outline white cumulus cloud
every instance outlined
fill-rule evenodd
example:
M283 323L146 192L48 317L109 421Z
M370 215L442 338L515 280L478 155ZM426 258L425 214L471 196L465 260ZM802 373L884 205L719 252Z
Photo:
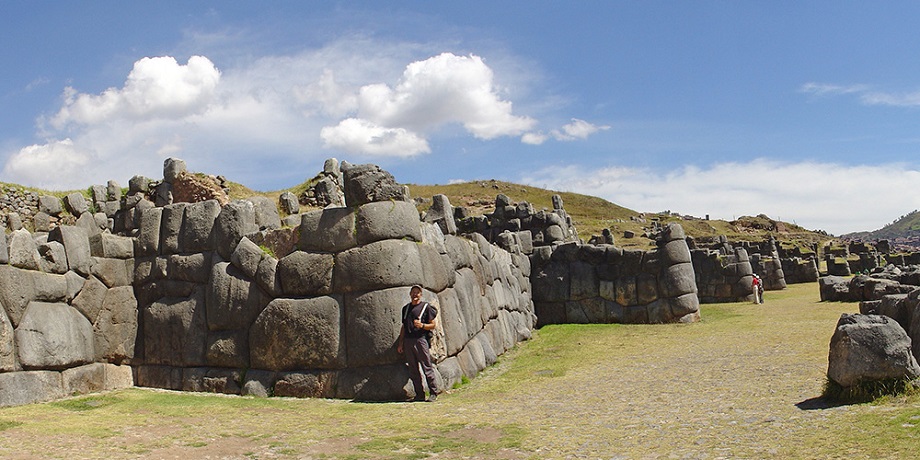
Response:
M51 120L51 124L59 129L69 123L94 124L117 118L133 118L137 119L182 116L203 111L211 101L220 78L220 72L208 58L200 56L191 56L186 65L180 65L172 56L142 58L135 63L122 88L109 88L99 95L79 94L70 86L65 90L66 98L65 104Z
M406 66L399 82L392 87L384 83L375 83L362 86L358 92L356 116L353 121L346 120L333 128L323 130L321 135L327 147L359 152L362 146L354 142L365 139L369 142L364 150L369 153L405 156L404 144L408 139L417 149L414 153L428 152L426 141L423 149L420 141L430 132L442 126L453 123L460 124L475 137L488 140L503 136L518 136L532 128L536 121L530 117L513 115L511 102L501 98L499 89L495 85L493 72L478 55L458 56L451 53L443 53L425 60L413 62ZM384 141L377 135L367 136L370 132L386 134L387 139L393 138L395 142ZM398 149L386 150L385 145L399 145ZM350 128L357 131L353 136L345 132Z
M408 157L423 153L429 153L430 149L426 140L403 128L385 128L366 120L349 118L332 127L326 127L321 130L321 136L325 141L327 147L334 147L349 153L366 153L371 155Z
M38 144L24 147L10 157L4 166L3 171L4 177L16 177L20 183L29 184L40 188L51 189L65 188L70 189L81 188L91 184L85 183L86 174L94 156L89 152L75 147L73 141L69 139L50 141L45 144ZM60 172L66 173L62 179Z

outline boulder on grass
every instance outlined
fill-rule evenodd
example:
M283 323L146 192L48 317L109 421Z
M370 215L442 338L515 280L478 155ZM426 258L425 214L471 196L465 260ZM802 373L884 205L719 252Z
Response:
M845 388L865 382L880 381L895 379L917 379L920 375L920 367L911 352L911 341L902 327L892 318L880 315L842 314L839 320L834 334L831 339L827 375L829 379Z

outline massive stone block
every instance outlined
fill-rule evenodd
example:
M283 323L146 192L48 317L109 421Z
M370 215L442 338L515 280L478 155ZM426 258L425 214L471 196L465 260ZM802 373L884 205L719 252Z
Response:
M157 209L162 209L161 226L159 231L160 235L160 239L158 243L160 254L172 254L181 252L180 243L180 235L182 232L183 221L185 217L185 210L189 203L173 203ZM199 207L197 211L202 211L204 207Z
M297 251L279 260L277 270L282 290L286 294L290 296L314 296L331 294L333 286L333 270L334 260L331 254L310 253L301 251Z
M336 397L361 401L404 401L414 396L414 390L409 379L408 369L405 364L393 364L393 365L364 368L349 368L337 372Z
M106 294L97 320L93 323L93 329L95 356L96 361L102 361L116 363L124 362L133 358L138 326L138 307L132 286L124 286L110 289Z
M851 387L861 382L878 381L903 378L914 379L920 377L920 367L911 352L910 338L894 319L880 315L858 315L842 314L831 340L828 362L827 377L843 387Z
M664 297L677 297L685 294L697 292L695 277L695 273L691 263L680 263L668 267L660 281L661 285L660 287Z
M298 248L305 251L332 252L340 252L353 248L357 245L356 228L356 216L354 210L350 208L330 208L326 209L308 212L302 215Z
M54 371L32 371L24 372L0 373L0 407L22 405L63 398L65 394L63 389L61 373Z
M19 368L15 346L15 333L12 324L8 318L5 311L0 311L0 372L8 372L16 370Z
M433 246L423 244L417 245L422 266L422 272L424 276L423 286L435 292L439 292L446 288L454 282L455 278L455 272L449 265L451 261L441 256Z
M133 260L116 259L94 257L91 273L109 287L126 286L130 286L134 276L133 272L134 268L134 264Z
M267 197L261 196L254 196L246 199L253 204L254 212L254 223L259 230L272 229L277 229L281 228L281 221L275 201Z
M36 300L50 302L65 302L68 296L67 279L65 275L50 274L29 270L25 270L6 265L0 265L0 302L5 308L10 320L14 326L18 327L21 318L29 302Z
M102 308L108 289L106 285L93 276L89 276L84 282L79 294L73 299L72 306L85 316L91 323L95 323Z
M92 327L88 320L73 308L63 303L50 303L33 301L29 303L21 322L15 332L17 348L22 366L27 369L60 369L93 362L94 358L94 351Z
M393 287L421 284L425 281L417 243L401 240L385 240L354 248L336 255L333 275L335 292L362 292Z
M106 233L99 233L89 238L91 255L95 257L99 257L119 259L130 259L134 257L134 244L132 238Z
M346 363L346 351L341 322L342 318L340 299L335 297L320 297L309 299L274 299L260 314L250 331L250 360L254 368L280 371L306 369L336 369L344 367Z
M396 345L401 326L401 308L409 302L408 288L393 288L357 294L349 294L344 297L347 347L347 362L350 367L360 367L395 363L402 359L396 352Z
M267 255L262 249L248 238L243 237L231 255L230 261L245 274L249 279L255 279L262 257Z
M143 210L140 214L139 221L139 232L136 241L135 253L139 256L148 256L157 254L159 250L162 221L162 218L165 208L152 208Z
M356 207L367 203L379 201L409 201L409 194L407 188L398 184L389 172L382 170L379 166L370 164L351 165L343 169L345 200L348 207Z
M67 257L68 265L69 269L85 276L90 274L93 262L91 255L89 240L86 230L81 227L69 226L58 226L51 231L48 236L48 241L56 241L64 245Z
M202 202L192 203L184 206L184 213L178 238L179 250L184 253L202 252L214 249L214 240L212 240L212 233L215 228L215 221L222 212L222 208L217 200L208 200ZM170 245L166 243L167 232L162 231L164 240L163 249L164 254ZM164 220L164 226L167 221L173 226L175 217L171 214L167 216L164 210L164 217L170 217L168 221ZM229 252L225 258L229 258Z
M271 299L264 295L255 283L245 277L239 269L227 262L221 262L213 266L206 296L207 308L207 321L209 330L241 330L249 328Z
M475 335L482 328L484 324L482 320L482 300L484 292L480 282L472 270L468 269L461 269L457 275L457 280L454 286L454 290L459 300L460 311L466 330L463 339L465 341Z
M180 281L184 281L202 284L207 283L210 275L212 258L212 253L208 252L204 252L185 255L175 254L168 256L166 270L163 274L163 278L168 274L169 279Z
M15 267L30 270L40 270L41 266L41 257L38 251L38 246L30 233L26 229L21 229L11 233L9 240L9 264Z
M145 362L149 364L160 364L185 367L205 365L205 357L207 325L205 316L206 304L204 290L198 287L189 298L166 297L159 300L143 311L144 349Z
M207 361L209 366L240 369L245 369L249 367L249 346L248 329L246 330L220 331L213 331L208 333L207 344Z
M214 224L214 233L216 250L225 260L229 260L232 252L237 246L241 238L250 233L257 232L259 228L256 223L255 208L251 201L237 200L223 206Z
M413 203L402 201L380 201L362 205L357 210L356 218L357 244L362 245L388 239L408 239L421 242L422 238L418 212Z

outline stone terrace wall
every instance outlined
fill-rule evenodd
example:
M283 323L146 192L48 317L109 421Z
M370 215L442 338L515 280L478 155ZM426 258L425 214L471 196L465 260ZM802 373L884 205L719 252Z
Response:
M733 253L728 253L724 250L695 249L691 251L692 262L699 291L699 299L701 303L711 303L749 301L753 300L752 276L753 270L746 249L740 248L733 248Z
M91 239L81 227L60 226L48 233L30 234L26 229L20 229L0 238L0 302L4 306L0 315L0 406L16 405L59 398L63 396L133 386L132 371L128 365L133 357L136 330L137 304L131 284L134 268L132 239L108 234L96 234Z
M234 202L222 207L212 201L147 209L141 214L135 277L140 313L136 374L137 385L196 391L390 400L412 397L407 370L395 349L400 326L399 313L412 284L424 285L426 299L439 307L444 339L434 352L440 377L448 387L465 376L474 376L519 341L528 338L535 323L527 266L515 265L512 255L483 241L475 242L442 233L437 225L423 223L401 187L379 179L389 174L367 164L344 168L346 206L305 213L297 230L258 230L251 202ZM260 241L272 251L266 251L253 241Z
M534 302L539 324L578 323L654 323L691 322L699 320L699 303L691 258L682 227L671 223L658 238L659 249L649 251L624 250L610 245L585 245L574 243L536 248L532 260L532 274Z

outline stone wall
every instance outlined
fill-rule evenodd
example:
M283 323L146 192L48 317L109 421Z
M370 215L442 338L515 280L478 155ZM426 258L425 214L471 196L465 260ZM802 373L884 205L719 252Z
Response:
M109 234L97 234L90 238L81 227L59 226L48 233L30 233L22 228L0 239L0 302L4 306L0 318L0 406L16 405L59 398L68 395L125 387L133 385L131 368L137 324L137 304L131 284L134 265L132 239Z
M682 227L671 223L658 237L658 248L651 251L626 250L610 245L586 245L574 242L560 245L536 247L532 257L533 298L539 324L578 323L654 323L691 322L699 320L699 304L691 256Z
M691 256L701 303L709 303L753 301L753 270L750 259L745 249L738 247L727 253L727 249L716 250L708 249L695 249L691 251Z

